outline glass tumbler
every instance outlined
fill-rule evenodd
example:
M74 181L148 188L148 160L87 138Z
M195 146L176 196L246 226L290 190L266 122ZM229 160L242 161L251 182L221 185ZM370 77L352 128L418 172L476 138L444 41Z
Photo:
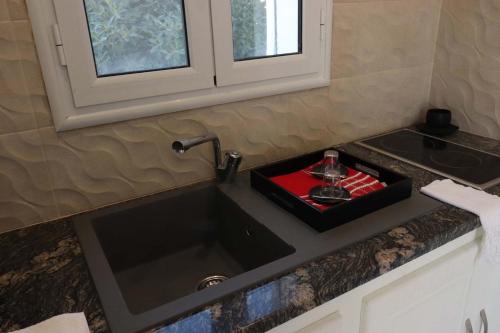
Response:
M334 198L339 196L343 192L342 187L339 186L339 182L342 177L342 173L338 159L339 157L339 152L332 150L327 150L324 154L323 165L322 163L323 173L323 181L321 191L321 195L325 197Z

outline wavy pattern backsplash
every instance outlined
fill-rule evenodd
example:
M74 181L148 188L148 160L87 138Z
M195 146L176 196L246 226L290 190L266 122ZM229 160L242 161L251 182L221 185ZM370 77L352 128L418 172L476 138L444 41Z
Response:
M432 84L431 103L437 106L451 108L455 113L456 121L464 130L498 139L500 139L500 0L444 0L443 5Z
M59 134L54 131L25 6L24 0L0 0L0 232L84 211L213 177L210 147L200 147L182 156L175 156L170 149L170 144L175 138L194 135L210 130L219 134L223 147L237 149L244 154L243 168L249 168L339 143L414 123L428 104L434 49L437 33L441 0L390 0L386 1L336 0L334 4L333 69L330 87L142 119Z

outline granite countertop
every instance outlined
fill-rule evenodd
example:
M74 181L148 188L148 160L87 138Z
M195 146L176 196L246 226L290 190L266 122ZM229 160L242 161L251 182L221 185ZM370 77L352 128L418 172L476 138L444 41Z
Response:
M287 321L414 259L481 226L475 215L445 204L438 209L424 216L409 221L398 227L347 247L304 265L276 278L236 293L189 315L148 331L165 333L182 332L263 332ZM69 221L63 220L39 225L0 235L0 332L8 332L29 326L59 314L70 312L85 312L91 331L95 333L110 332L76 235ZM416 189L440 178L436 175L353 144L346 144L342 149L354 155L412 177ZM500 142L460 132L446 139L500 155ZM489 193L500 194L500 185L488 189Z

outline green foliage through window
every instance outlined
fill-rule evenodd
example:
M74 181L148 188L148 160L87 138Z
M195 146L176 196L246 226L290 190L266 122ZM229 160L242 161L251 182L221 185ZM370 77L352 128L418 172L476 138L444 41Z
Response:
M97 74L103 76L189 66L189 60L184 13L183 0L84 0L95 59ZM242 60L296 52L298 48L297 38L294 39L291 29L297 28L297 15L286 10L297 6L299 0L231 0L233 43L233 55L235 60ZM286 34L293 39L287 42Z
M97 71L99 76L181 67L189 65L187 44L184 23L183 0L85 0L87 15Z
M267 48L267 22L266 1L258 0L232 0L233 47L234 59L237 60L266 56Z

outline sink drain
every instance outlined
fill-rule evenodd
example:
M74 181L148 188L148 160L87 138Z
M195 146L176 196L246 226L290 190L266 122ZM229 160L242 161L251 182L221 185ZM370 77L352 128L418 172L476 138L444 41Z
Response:
M228 277L220 275L215 275L213 276L209 276L201 280L197 285L196 290L202 290L219 284L223 282L228 279Z

